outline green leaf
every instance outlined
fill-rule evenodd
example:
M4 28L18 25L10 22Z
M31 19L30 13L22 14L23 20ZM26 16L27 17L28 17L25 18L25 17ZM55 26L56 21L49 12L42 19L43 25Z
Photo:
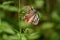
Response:
M21 34L21 40L27 40L27 39L24 34Z
M3 8L3 10L11 11L18 12L19 8L18 10L18 7L6 5L0 5L0 8Z
M26 6L22 6L20 9L21 12L22 10L22 13L26 13L27 9L26 10Z
M40 33L38 32L34 32L36 33L33 33L29 35L28 36L29 39L38 39L40 37Z
M19 39L17 35L12 35L14 36L9 36L10 39L15 40L19 40Z
M26 28L24 32L24 33L29 34L33 33L34 31L34 30L30 28Z
M51 15L51 16L54 22L55 21L60 21L60 18L57 11L53 11Z
M22 28L28 28L34 26L31 24L27 24L23 21L20 21L19 26Z
M3 34L3 39L6 40L19 40L18 36L16 35L11 35L9 36L5 34Z
M11 27L13 27L6 22L2 22L0 27L2 27L2 31L6 32L10 34L15 34L15 33L12 29Z
M10 5L8 4L13 3L13 1L5 1L5 3L4 1L2 5Z
M4 40L8 40L8 36L5 34L3 34L3 38Z
M44 1L42 0L37 0L35 1L35 5L38 9L39 8L43 7L44 3Z
M44 23L41 25L42 29L49 29L54 27L54 23L46 22L48 23Z

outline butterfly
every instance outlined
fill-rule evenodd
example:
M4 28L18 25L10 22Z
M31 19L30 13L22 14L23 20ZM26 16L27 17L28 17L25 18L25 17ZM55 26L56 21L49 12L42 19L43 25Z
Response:
M37 25L39 22L39 18L37 12L33 7L27 6L27 13L25 17L24 16L24 21L28 24L32 24Z

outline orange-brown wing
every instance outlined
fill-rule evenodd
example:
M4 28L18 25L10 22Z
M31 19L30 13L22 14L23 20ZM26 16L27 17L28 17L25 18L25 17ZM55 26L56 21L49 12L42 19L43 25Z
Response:
M30 14L26 16L25 19L26 24L27 23L31 23L33 20L35 15L30 15Z

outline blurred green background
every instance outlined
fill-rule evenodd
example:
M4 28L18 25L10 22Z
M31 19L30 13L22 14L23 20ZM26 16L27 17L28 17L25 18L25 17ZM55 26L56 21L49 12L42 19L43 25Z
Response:
M60 40L60 0L0 0L0 40ZM38 25L34 26L36 25L28 24L24 23L23 19L27 11L26 10L26 6L28 5L33 6L38 12L39 17L40 21Z

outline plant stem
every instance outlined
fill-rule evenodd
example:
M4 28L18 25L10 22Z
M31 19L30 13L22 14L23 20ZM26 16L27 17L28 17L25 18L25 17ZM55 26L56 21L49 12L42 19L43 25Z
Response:
M19 24L18 22L19 25L19 30L20 28L19 36L20 34L19 39L21 40L21 32L22 30L20 26L20 0L19 1L19 9L18 14L18 18Z

